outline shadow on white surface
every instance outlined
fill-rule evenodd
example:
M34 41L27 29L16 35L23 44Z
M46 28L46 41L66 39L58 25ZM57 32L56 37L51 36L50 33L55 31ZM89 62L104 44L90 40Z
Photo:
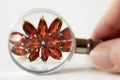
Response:
M58 72L46 75L37 75L33 74L20 70L16 71L12 71L12 70L8 72L3 72L4 76L0 76L0 80L17 80L15 79L20 80L35 80L33 79L38 80L72 80L77 79L81 80L79 79L84 80L118 80L120 79L120 75L118 74L113 74L97 70L98 69L92 68L87 67L85 68L69 68L63 69Z
M56 74L67 74L74 73L78 73L86 71L94 71L92 72L99 71L97 69L88 67L84 67L86 68L70 68L62 69Z

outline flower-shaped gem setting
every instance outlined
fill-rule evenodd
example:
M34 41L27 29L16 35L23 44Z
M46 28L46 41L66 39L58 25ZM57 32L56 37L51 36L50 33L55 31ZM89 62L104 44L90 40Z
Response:
M24 33L24 34L19 32L15 32L17 31L11 33L10 36L10 43L13 44L12 49L11 47L11 52L16 55L20 56L29 55L28 58L30 61L34 61L38 58L40 57L43 62L46 62L48 59L50 55L53 59L60 60L62 57L62 52L69 52L71 48L71 46L72 42L71 44L72 35L70 29L68 27L62 30L61 31L62 24L62 20L59 18L55 18L50 25L48 29L48 27L46 22L44 18L42 17L39 22L37 30L29 21L24 21L24 22L22 26ZM17 40L15 39L13 38L17 38Z

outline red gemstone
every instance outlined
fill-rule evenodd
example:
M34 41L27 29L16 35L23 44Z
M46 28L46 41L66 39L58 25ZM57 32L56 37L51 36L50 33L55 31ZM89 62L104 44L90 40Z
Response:
M15 55L17 55L21 56L27 54L27 52L24 48L20 47L22 48L18 47L14 47L13 46L12 51Z
M50 54L50 56L54 58L55 59L61 59L62 58L62 54L60 50L58 49L52 48Z
M15 44L19 42L24 36L22 33L16 32L12 32L10 35L10 39L9 39L11 43Z
M34 50L30 53L29 58L29 60L32 61L36 60L39 56L39 51L38 50Z
M61 19L57 18L51 23L51 24L49 28L49 33L52 33L59 32L61 28L62 24L62 23Z
M63 34L63 38L64 40L68 40L72 38L71 32L69 28L65 28L61 33Z
M55 47L53 48L57 47L60 42L60 40L56 38L58 36L51 36L53 35L49 36L47 44L49 47Z
M72 46L71 41L66 41L68 42L63 42L62 49L64 52L69 52L71 48L71 44Z
M25 21L23 25L23 29L27 35L31 38L31 37L35 37L34 36L37 32L37 31L34 26L30 23L26 21Z
M41 50L41 58L43 62L47 61L50 53L49 49L43 46Z
M39 41L37 37L35 37L31 39L30 38L26 38L24 42L24 46L27 48L35 49L41 47L41 43Z
M17 32L15 32L11 33L10 37L10 42L14 44L12 48L12 52L15 54L20 56L25 55L29 53L29 60L32 61L36 60L39 56L39 54L41 54L40 56L43 62L47 61L49 57L50 56L55 59L61 59L62 57L62 52L69 52L71 47L71 40L70 42L71 36L72 38L71 32L69 28L65 28L64 30L60 31L62 24L62 20L59 18L55 18L51 24L50 25L49 30L47 24L44 18L42 17L40 20L38 27L38 29L37 29L29 22L25 21L23 25L23 29L25 33L25 35L21 33ZM16 40L12 38L11 37L14 37L18 39L19 40ZM40 51L42 52L39 52Z
M41 38L44 39L45 39L48 33L48 28L46 22L43 17L40 19L40 20L38 28L38 33L39 33Z

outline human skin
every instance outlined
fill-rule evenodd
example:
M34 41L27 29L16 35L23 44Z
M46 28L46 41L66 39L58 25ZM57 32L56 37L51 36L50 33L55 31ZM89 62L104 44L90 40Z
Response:
M111 7L103 18L97 26L94 31L91 37L94 40L103 40L103 42L96 46L90 53L90 55L92 59L92 61L96 68L97 68L104 71L111 72L120 73L120 0L113 0L113 3Z

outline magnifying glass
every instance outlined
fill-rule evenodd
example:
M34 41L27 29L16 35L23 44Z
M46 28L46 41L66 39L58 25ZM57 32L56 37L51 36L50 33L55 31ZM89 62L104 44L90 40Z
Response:
M86 39L76 38L75 39L74 34L71 29L69 24L56 12L52 10L48 9L41 8L39 9L33 9L26 12L20 16L18 20L14 23L13 27L11 30L9 37L9 51L11 56L13 60L18 66L27 71L34 73L45 74L54 72L58 70L71 59L74 53L77 54L89 54L89 53L95 46L101 42L102 41L94 41L91 39Z

